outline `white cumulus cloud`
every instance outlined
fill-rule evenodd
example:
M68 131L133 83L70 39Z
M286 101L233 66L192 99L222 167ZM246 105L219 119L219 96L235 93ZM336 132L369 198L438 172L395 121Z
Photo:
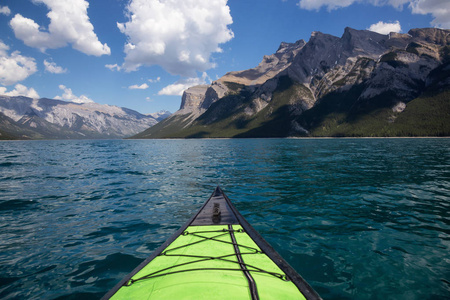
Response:
M172 84L163 88L163 89L158 92L158 95L174 95L181 96L185 90L191 87L196 85L207 84L211 82L211 80L208 75L204 71L201 78L196 77L188 78L183 78Z
M40 98L40 97L34 88L27 88L27 87L21 84L16 84L14 89L8 92L7 93L7 88L4 87L0 87L0 95L13 96L23 96L31 98Z
M120 71L121 69L121 67L117 64L107 64L104 66L112 71L117 70L115 71Z
M8 6L0 6L0 14L5 14L3 15L9 16L11 13L11 11Z
M375 6L391 6L397 9L401 10L406 6L414 14L431 14L434 18L430 25L443 28L450 28L450 0L342 0L338 1L334 0L300 0L297 5L302 9L311 10L318 10L324 7L329 11L349 6L355 3L362 3L371 4Z
M126 55L123 66L126 71L134 71L143 66L159 65L171 74L187 77L194 77L197 71L203 72L215 66L211 59L211 54L222 51L219 45L232 39L234 35L228 25L232 24L232 18L226 0L168 0L164 1L154 0L132 0L127 7L129 22L117 24L120 31L128 37L128 42L125 46L124 51Z
M145 84L137 85L138 84L130 86L129 85L129 89L141 89L143 90L148 88L149 86L148 84L144 83Z
M72 102L77 103L94 103L94 101L90 99L86 96L85 95L77 96L74 95L71 89L63 85L59 85L59 87L64 93L60 96L56 96L55 99L59 100L63 100Z
M19 14L15 15L10 24L17 38L23 41L26 45L40 49L44 51L49 48L54 49L63 47L70 43L74 49L89 55L100 56L105 54L110 55L110 49L107 45L100 42L88 17L87 10L89 3L84 0L33 0L34 4L43 3L48 7L50 11L47 15L50 20L48 31L42 31L36 22Z
M395 7L393 8L402 9L404 4L414 2L410 0L342 0L338 1L334 0L300 0L297 5L301 8L309 10L318 10L322 7L326 7L328 10L332 10L349 6L355 3L364 3L371 4L377 6L384 6L389 5ZM423 0L426 1L436 1L434 0Z
M328 10L331 10L349 6L350 5L357 1L355 0L344 0L340 1L330 0L300 0L298 4L299 7L303 9L310 10L318 10L323 6L327 7Z
M420 14L431 14L434 18L431 23L433 26L448 29L450 29L450 0L416 0L411 2L409 6L412 10L413 13Z
M9 47L0 40L0 84L5 85L11 85L23 80L33 74L37 71L37 67L34 58L22 56L19 51L15 51L10 54L8 53Z
M67 69L66 69L62 67L57 65L56 63L47 61L48 60L44 60L44 62L45 70L50 73L57 74L62 74L67 72Z
M394 23L385 23L381 21L379 22L371 25L368 29L368 30L376 32L382 34L386 35L392 32L396 32L397 33L401 32L401 26L399 21L395 21Z

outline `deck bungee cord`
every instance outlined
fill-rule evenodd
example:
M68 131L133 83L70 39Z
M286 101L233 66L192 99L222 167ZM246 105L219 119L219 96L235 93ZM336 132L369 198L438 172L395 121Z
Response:
M137 281L154 278L167 275L185 272L212 270L241 271L248 272L256 272L265 273L273 276L285 281L289 280L285 274L277 273L261 269L256 266L247 264L243 262L242 255L248 255L263 254L263 252L259 249L240 244L236 242L230 242L216 239L222 236L229 234L240 233L244 233L244 229L233 230L235 229L224 229L220 230L200 231L193 233L186 231L183 232L182 236L191 235L204 239L174 248L162 252L159 256L183 257L198 258L198 260L188 262L174 265L164 269L158 270L154 272L136 279L130 279L126 285L126 286L130 286ZM178 250L182 248L191 246L208 240L232 245L235 250L235 253L218 256L206 256L182 254L170 254L167 252ZM220 260L225 262L239 265L240 269L224 268L196 268L174 271L164 272L179 267L206 261L209 260ZM252 252L240 252L236 253L237 247L240 247L255 250ZM212 237L207 237L197 234L200 233L219 233L223 233ZM229 259L225 259L228 257L236 257L234 256L241 255L241 260L236 261Z

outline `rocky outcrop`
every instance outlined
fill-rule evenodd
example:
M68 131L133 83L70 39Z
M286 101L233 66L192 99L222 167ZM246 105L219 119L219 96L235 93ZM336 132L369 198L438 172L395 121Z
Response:
M450 37L449 30L443 30L436 28L425 28L421 29L412 29L407 33L413 38L422 41L426 43L436 44L441 46L445 46L450 44Z
M206 96L206 92L210 86L206 85L198 85L189 88L183 92L181 104L180 109L181 110L191 111L195 109L200 109Z
M182 96L182 100L180 108L183 112L204 112L213 103L224 96L225 96L228 91L228 87L220 82L213 82L213 85L200 85L191 87L184 91Z
M294 58L298 53L306 44L304 40L300 40L295 43L282 43L275 54L264 56L262 62L255 68L243 71L233 72L228 73L218 80L220 82L231 82L248 86L255 85L261 85L281 72L290 66Z

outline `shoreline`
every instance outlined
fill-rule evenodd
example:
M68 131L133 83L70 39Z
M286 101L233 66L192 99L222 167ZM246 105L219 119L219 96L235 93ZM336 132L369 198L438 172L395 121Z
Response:
M143 140L242 140L265 139L281 139L304 140L312 140L335 139L449 139L450 136L416 136L410 137L404 136L406 137L258 137L236 138L232 137L228 138L224 137L214 138L160 138L138 139L129 138L115 139L9 139L0 139L0 142L10 142L39 141L107 141L136 140L134 141Z

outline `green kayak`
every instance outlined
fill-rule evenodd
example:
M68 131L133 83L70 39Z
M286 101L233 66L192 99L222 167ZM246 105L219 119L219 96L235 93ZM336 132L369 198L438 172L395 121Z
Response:
M239 213L221 189L218 186L210 197L196 214L148 258L105 295L102 299L261 299L322 299L298 273L279 255Z

